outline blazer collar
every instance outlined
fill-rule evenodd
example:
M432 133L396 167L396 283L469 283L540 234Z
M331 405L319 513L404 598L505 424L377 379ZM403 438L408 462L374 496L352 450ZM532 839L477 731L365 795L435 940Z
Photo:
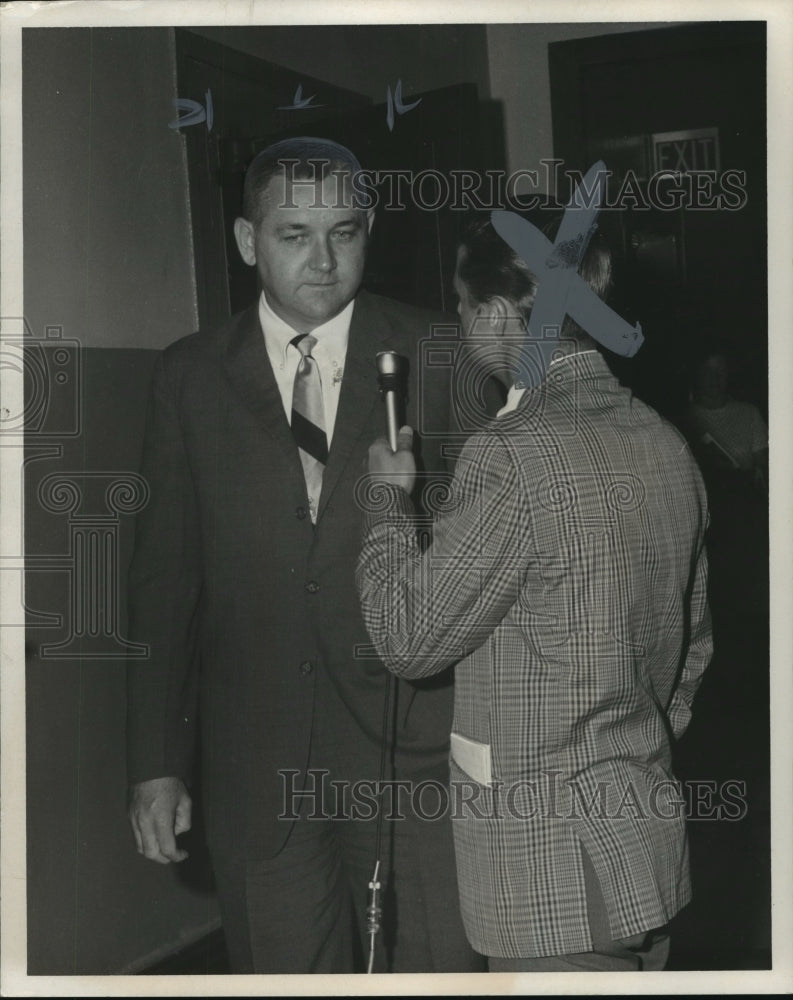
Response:
M353 311L338 410L328 461L324 473L318 515L320 519L359 438L369 424L371 412L378 399L375 355L386 348L391 329L384 321L372 298L362 290L356 298Z
M595 348L588 348L583 350L570 352L550 363L546 377L550 377L558 382L575 378L599 377L610 372L601 352Z
M526 395L540 391L553 394L557 391L568 391L564 388L574 381L589 381L612 377L607 364L601 353L597 349L578 352L570 352L554 361L549 366L543 381L535 388L527 391Z
M225 365L227 376L240 397L255 415L281 452L284 460L300 469L302 477L302 468L288 421L284 412L282 399L269 361L259 318L258 301L235 318L229 338L225 359Z
M375 354L387 348L391 328L384 320L373 299L362 290L356 298L351 323L339 404L328 461L324 473L318 515L320 519L357 442L369 423L371 412L378 399ZM227 376L241 398L256 416L281 452L284 459L302 473L299 457L267 353L259 319L258 301L234 319L224 360Z

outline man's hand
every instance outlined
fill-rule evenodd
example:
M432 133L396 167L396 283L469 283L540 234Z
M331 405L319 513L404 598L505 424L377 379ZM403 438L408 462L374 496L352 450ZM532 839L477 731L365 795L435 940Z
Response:
M409 494L412 490L415 482L416 464L412 453L413 431L409 426L403 426L399 433L396 452L392 451L388 440L384 437L379 438L369 447L369 473L379 480L405 489Z
M191 798L182 780L175 777L164 777L143 782L132 786L130 792L128 814L134 835L138 852L147 858L162 864L181 861L188 857L188 852L177 847L175 837L191 829Z

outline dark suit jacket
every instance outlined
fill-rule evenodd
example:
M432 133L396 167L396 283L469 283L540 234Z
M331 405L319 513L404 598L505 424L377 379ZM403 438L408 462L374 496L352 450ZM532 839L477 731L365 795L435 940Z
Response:
M378 659L355 657L370 644L360 613L353 572L360 546L361 516L353 496L371 443L383 430L383 410L377 389L375 354L390 348L410 358L408 421L432 431L448 426L448 395L440 391L418 416L419 344L444 317L361 292L354 308L339 407L315 528L310 519L302 469L268 358L255 304L215 332L193 334L171 345L158 360L153 380L142 465L152 496L137 520L135 553L130 573L130 637L150 645L150 659L128 667L128 758L130 782L175 775L190 782L197 731L199 727L210 847L227 857L269 857L281 847L290 823L280 820L284 784L278 769L306 770L314 713L324 710L314 699L318 679L335 684L347 711L338 721L339 741L363 731L372 750L361 777L376 778L386 673ZM421 689L407 685L399 693L397 726L398 755L403 771L437 766L446 761L451 720L451 689L448 683ZM428 467L439 464L439 440L430 433L423 440L424 461Z

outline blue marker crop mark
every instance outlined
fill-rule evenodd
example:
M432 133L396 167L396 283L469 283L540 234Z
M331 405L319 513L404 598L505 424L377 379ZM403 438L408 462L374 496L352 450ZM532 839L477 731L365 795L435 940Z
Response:
M202 106L200 102L189 99L177 98L172 101L178 112L184 111L185 113L175 120L169 123L169 128L176 129L201 123L206 121L208 131L211 131L213 122L213 108L211 91L207 90L205 95L206 106Z
M396 85L393 97L392 96L390 84L387 87L387 123L389 131L393 131L395 120L395 114L402 115L416 107L421 102L420 98L413 102L408 104L403 103L402 96L402 82L400 77Z
M298 84L294 97L292 105L284 106L279 106L276 110L303 110L309 108L320 108L324 106L310 103L315 100L316 95L312 95L307 98L302 98L302 84Z
M599 160L590 169L572 196L553 244L532 224L513 212L498 210L491 212L491 222L500 236L523 260L538 278L538 290L529 320L529 333L525 342L518 374L519 381L526 386L536 385L544 377L557 344L563 320L567 314L595 340L616 354L628 357L635 355L644 341L640 323L632 327L600 299L579 274L578 270L596 226L596 222L605 194L606 166ZM537 356L541 362L538 374Z

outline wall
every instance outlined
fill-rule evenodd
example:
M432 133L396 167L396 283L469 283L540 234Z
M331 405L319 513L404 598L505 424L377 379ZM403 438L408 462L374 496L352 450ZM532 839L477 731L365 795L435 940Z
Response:
M63 325L64 335L78 337L85 347L160 348L196 327L193 271L182 135L166 126L176 116L172 103L175 93L172 32L167 28L113 29L23 29L23 89L25 292L27 319L35 333L46 324Z
M538 170L540 160L553 158L551 99L548 63L548 46L551 42L653 28L668 27L669 23L623 23L517 24L487 24L487 46L489 65L491 99L503 101L508 171ZM545 174L540 169L537 188L530 188L528 179L517 185L517 193L540 191L551 194L556 193L544 184Z
M46 511L36 495L43 478L55 472L82 488L137 467L148 382L155 350L194 328L196 313L181 136L166 126L173 116L174 72L171 31L161 28L121 30L41 29L23 31L25 313L33 335L42 338L44 325L62 326L62 339L80 342L73 364L58 366L56 344L41 349L51 373L68 376L62 385L51 378L46 419L27 443L26 554L44 559L42 571L28 573L26 599L29 610L64 614L63 628L32 624L27 633L28 960L30 974L112 973L132 968L217 926L217 907L206 883L207 864L198 847L187 868L160 867L137 856L125 814L125 661L108 654L91 660L75 649L67 659L42 656L42 646L63 640L69 632L70 579L61 558L71 553L69 514ZM114 582L121 586L131 550L131 516L115 517L121 550ZM38 442L56 446L59 456L36 458ZM80 435L64 435L78 420ZM123 594L118 632L123 636Z

